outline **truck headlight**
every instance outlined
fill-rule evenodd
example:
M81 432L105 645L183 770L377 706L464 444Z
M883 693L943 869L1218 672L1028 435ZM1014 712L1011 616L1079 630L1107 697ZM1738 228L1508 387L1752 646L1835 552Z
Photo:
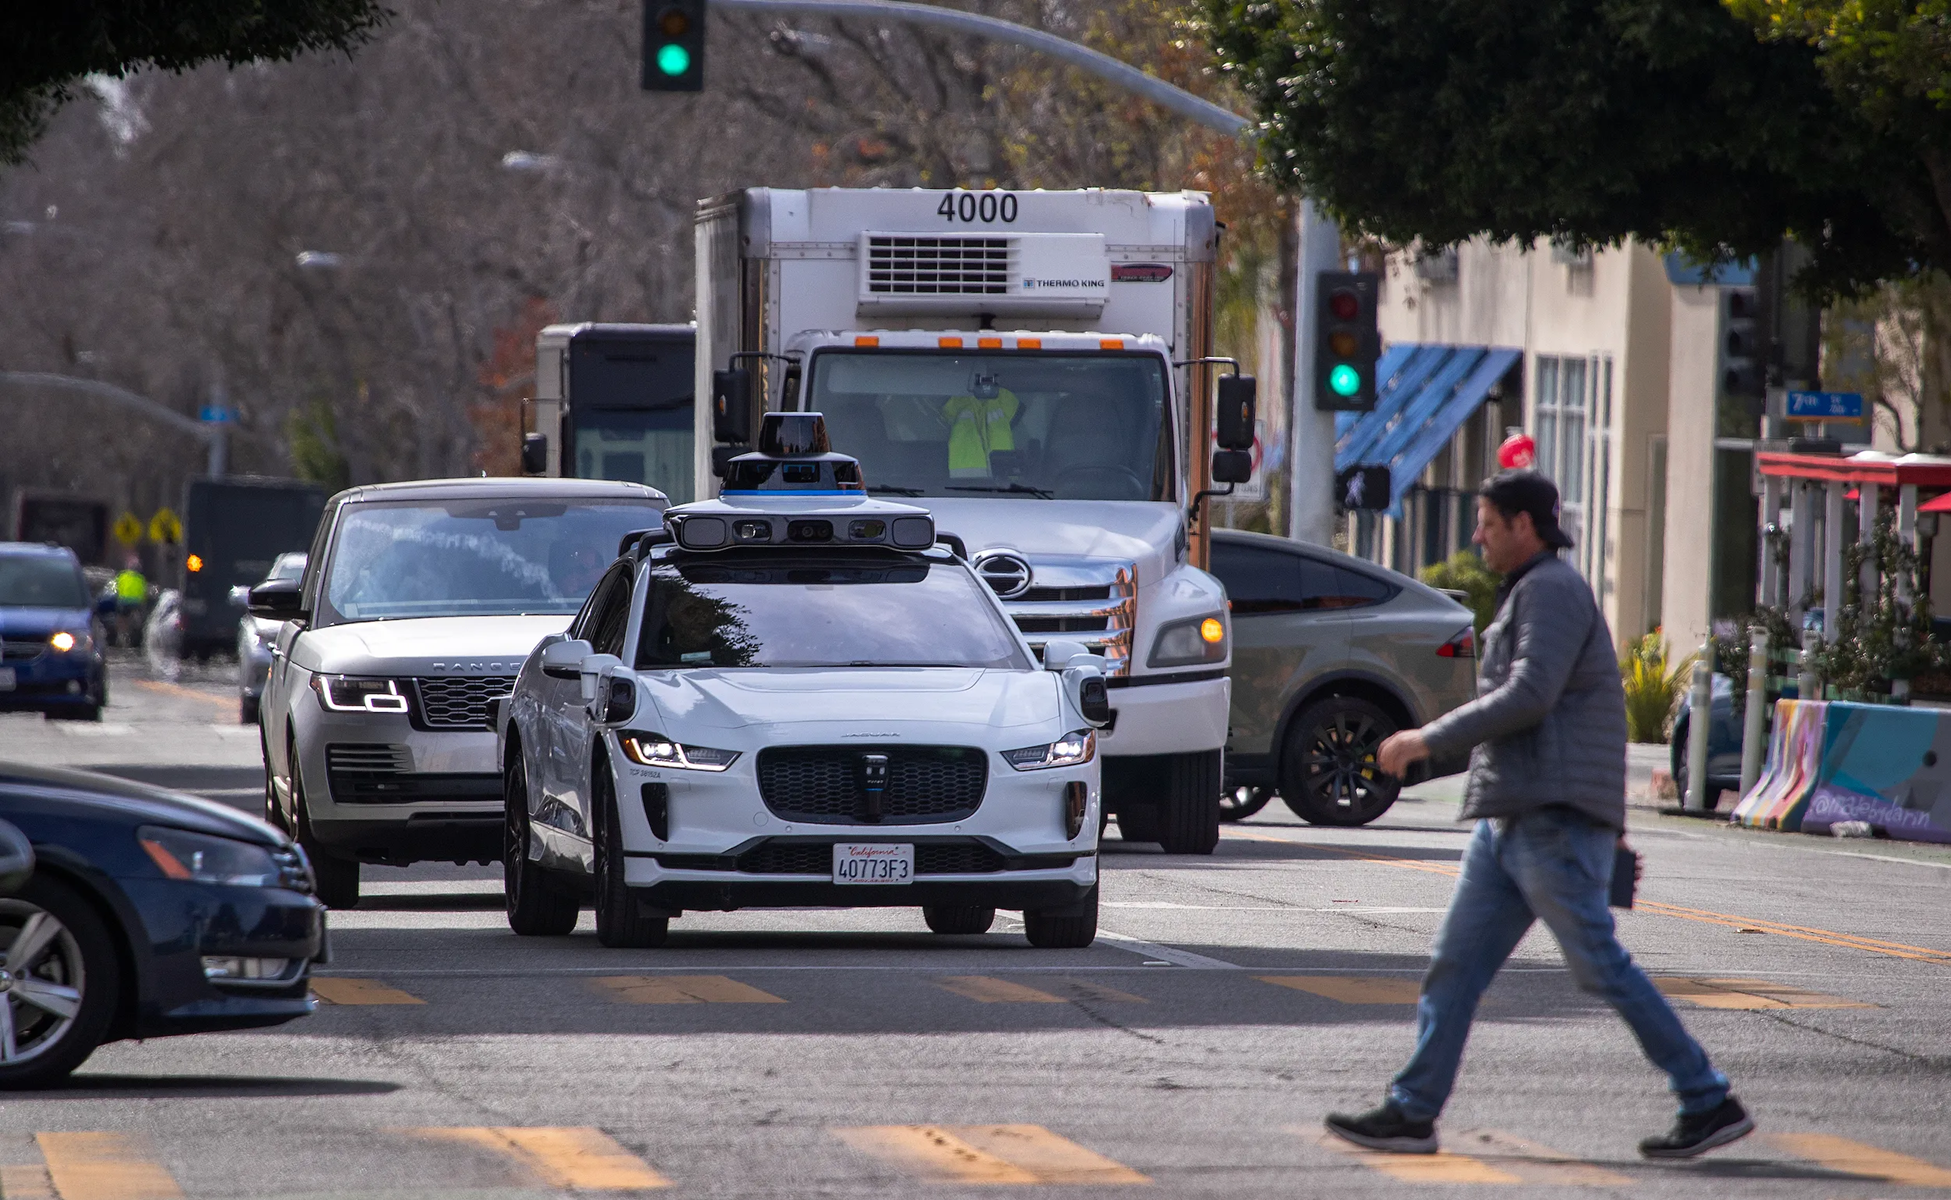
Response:
M1220 615L1214 615L1171 623L1160 630L1147 662L1150 667L1168 667L1222 662L1227 656L1226 626Z
M721 772L729 768L739 756L738 752L701 746L676 743L660 734L627 732L618 735L620 745L626 757L639 765L712 772Z
M137 830L138 841L151 860L170 879L235 886L276 886L280 879L280 869L268 849L251 843L172 829L144 826Z
M328 710L340 712L358 711L382 713L404 713L408 711L408 700L395 679L316 674L311 677L311 684Z
M1072 731L1053 743L1027 747L1002 752L1002 757L1016 770L1036 770L1079 765L1091 761L1095 752L1095 732L1091 730Z

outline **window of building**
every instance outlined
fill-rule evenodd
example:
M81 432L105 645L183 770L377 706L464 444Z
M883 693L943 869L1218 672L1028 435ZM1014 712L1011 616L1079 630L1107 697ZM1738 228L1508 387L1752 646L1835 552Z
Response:
M1606 503L1610 472L1610 435L1612 396L1612 362L1610 357L1537 356L1534 367L1536 403L1533 412L1533 436L1537 444L1537 467L1556 482L1561 496L1561 523L1577 543L1569 556L1600 597L1606 589Z

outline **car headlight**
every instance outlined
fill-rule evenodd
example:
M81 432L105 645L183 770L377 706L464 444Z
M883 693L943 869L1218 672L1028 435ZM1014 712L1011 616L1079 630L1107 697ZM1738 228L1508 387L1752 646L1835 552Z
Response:
M1035 770L1078 765L1091 761L1095 753L1095 731L1079 729L1052 743L1005 751L1001 755L1016 770Z
M64 630L55 632L49 639L49 645L57 652L63 653L78 652L86 652L92 649L92 636L87 632L73 632Z
M626 757L640 765L722 773L740 757L738 752L701 746L675 743L661 734L626 732L618 735L621 747Z
M1147 663L1152 667L1167 667L1222 662L1227 653L1225 623L1217 614L1176 622L1161 628Z
M408 700L395 679L334 675L315 675L311 676L311 683L327 710L343 712L352 711L387 713L404 713L408 711Z
M280 880L280 868L267 848L250 843L178 830L144 826L137 830L138 842L167 878L213 884L245 886L275 886Z

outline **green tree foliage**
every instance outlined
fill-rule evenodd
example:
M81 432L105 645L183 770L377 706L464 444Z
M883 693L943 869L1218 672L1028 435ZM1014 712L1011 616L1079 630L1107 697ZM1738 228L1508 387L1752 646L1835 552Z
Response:
M261 60L288 60L303 52L333 49L348 51L365 40L389 14L376 0L96 0L90 3L16 3L0 8L0 165L20 162L55 110L73 96L76 86L89 75L119 76L146 66L181 72L212 60L238 65Z
M1420 580L1431 587L1464 593L1467 598L1463 601L1472 611L1475 630L1479 638L1495 614L1500 576L1488 568L1473 550L1458 550L1446 561L1424 567L1419 574Z
M1765 38L1714 0L1199 0L1204 28L1226 70L1252 98L1261 121L1264 167L1281 185L1315 195L1348 227L1394 242L1453 243L1470 237L1608 244L1630 237L1673 243L1703 259L1762 252L1792 235L1815 254L1802 282L1822 289L1853 291L1924 265L1951 264L1951 187L1937 188L1912 138L1879 125L1833 91L1819 50L1803 41Z
M1669 736L1669 723L1690 678L1695 656L1689 656L1677 662L1672 661L1668 644L1660 632L1654 631L1629 644L1619 664L1627 712L1629 741L1641 743L1665 743Z

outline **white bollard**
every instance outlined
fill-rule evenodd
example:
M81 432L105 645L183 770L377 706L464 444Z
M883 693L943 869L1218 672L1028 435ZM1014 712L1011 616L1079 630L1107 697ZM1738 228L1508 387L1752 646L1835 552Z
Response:
M1752 790L1759 776L1764 756L1767 724L1765 707L1766 697L1766 680L1769 667L1769 646L1766 631L1757 629L1752 631L1749 661L1741 761L1740 792L1744 797Z
M1693 668L1691 684L1689 738L1687 749L1688 789L1682 800L1683 808L1698 812L1706 812L1708 747L1712 726L1711 686L1714 643L1711 636L1702 646Z

